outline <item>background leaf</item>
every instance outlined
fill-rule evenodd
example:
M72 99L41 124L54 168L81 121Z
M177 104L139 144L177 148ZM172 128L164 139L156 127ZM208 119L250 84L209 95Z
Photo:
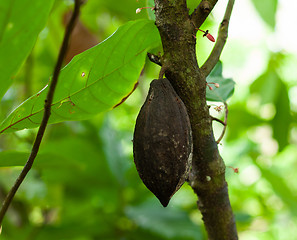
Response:
M278 0L260 0L262 1L256 0L252 0L252 2L254 5L257 11L261 17L270 27L274 28L275 26L275 21L277 6Z
M232 106L229 108L228 123L228 129L231 129L228 133L228 140L235 140L240 137L241 134L245 135L245 134L244 130L253 126L263 124L266 122L254 113L250 112L246 108L244 104L240 104L242 105Z
M44 27L53 4L54 0L42 1L18 0L10 0L6 1L1 1L0 4L0 68L1 75L0 80L0 101L11 84L14 77L20 67L29 54L33 47L39 33Z
M36 164L33 166L38 169L48 168L55 169L60 168L65 170L66 169L78 169L84 168L82 164L78 162L74 162L74 161L59 155L59 153L50 152L46 153L45 152L41 152L36 158ZM11 151L4 151L0 152L0 167L13 167L24 166L30 154L29 152Z
M137 81L144 64L147 49L160 44L159 35L153 21L145 20L132 21L119 28L112 36L98 45L76 56L61 72L54 98L52 108L52 114L49 123L55 123L70 120L79 120L89 118L100 112L109 110L122 103L137 86ZM47 86L37 94L28 99L10 114L6 120L1 124L0 133L5 132L19 130L26 128L33 128L39 126L42 118L44 101L47 93Z
M127 142L131 141L132 137L132 136L129 135L130 138L125 138L124 134L120 137L121 136L117 136L117 132L111 127L111 124L107 116L105 121L104 121L102 130L100 133L102 140L103 147L109 166L110 169L120 184L125 185L126 183L125 175L127 171L131 166L131 164L128 159L124 152L122 144L122 141L126 140Z
M297 211L296 204L297 198L296 194L293 193L287 184L284 180L282 175L278 174L278 171L275 169L266 169L258 165L259 169L260 169L263 176L271 185L274 190L275 194L276 194L285 202L292 212L293 215L297 215Z
M189 218L184 212L176 208L171 207L165 208L161 207L160 204L156 205L153 201L148 201L141 205L133 207L128 207L126 210L126 214L132 219L140 226L145 229L155 232L169 239L182 237L184 239L193 239L197 240L201 238L201 233L198 228Z
M251 93L256 94L260 97L261 101L261 105L268 104L273 104L275 111L274 117L272 118L271 123L273 131L273 137L277 140L279 147L279 151L283 150L284 147L288 144L289 138L290 126L292 119L290 109L290 102L287 87L270 63L268 67L268 70L257 79L254 82L250 87Z
M278 97L275 102L276 113L274 117L271 122L273 130L273 137L277 140L279 148L279 151L281 151L289 144L290 127L292 120L290 106L290 102L286 85L282 82L278 90Z
M216 65L215 67L207 78L207 81L213 89L213 90L208 89L207 87L206 93L206 97L208 101L214 101L221 102L225 101L234 94L234 87L235 83L232 79L228 78L224 78L222 75L222 63L220 60ZM211 83L217 83L219 84L219 88L217 88Z
M149 19L151 19L155 21L155 17L154 10L151 10L149 7L147 10L146 8L147 14ZM154 0L146 0L146 6L150 7L154 7L155 5Z

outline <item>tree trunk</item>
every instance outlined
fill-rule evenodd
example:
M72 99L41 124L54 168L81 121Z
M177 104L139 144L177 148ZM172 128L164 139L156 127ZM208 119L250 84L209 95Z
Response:
M196 40L195 36L197 31L196 27L200 27L217 1L207 1L203 0L191 16L189 15L186 0L155 0L155 4L156 24L159 30L162 41L163 49L164 53L161 59L162 70L186 106L190 118L193 138L193 164L189 179L191 186L198 197L198 207L202 214L205 226L210 240L218 240L227 239L229 240L238 239L235 221L229 199L227 184L225 178L225 165L218 151L218 147L213 135L212 124L212 119L209 114L209 109L206 102L206 77L201 69L198 65L196 57Z

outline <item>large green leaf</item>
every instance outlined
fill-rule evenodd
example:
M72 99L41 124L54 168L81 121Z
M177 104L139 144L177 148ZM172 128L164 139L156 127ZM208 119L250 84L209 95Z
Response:
M89 118L100 112L109 110L115 107L124 101L134 89L137 85L137 81L145 61L146 52L149 48L156 47L160 42L159 34L153 21L146 20L130 21L121 27L110 37L98 45L78 55L61 71L52 106L52 114L48 123L55 123L70 120L79 120ZM17 108L4 120L0 126L0 134L4 132L20 130L26 128L33 128L39 126L44 110L44 101L48 90L47 86L37 94L31 97L24 102Z
M1 99L11 84L14 76L32 49L39 33L44 27L54 1L53 0L43 1L19 0L7 0L3 1L0 1L0 70L1 74L0 83L0 99Z
M256 9L261 17L267 24L273 28L275 27L275 19L277 8L277 6L278 0L252 0L253 3Z
M232 79L228 78L224 78L222 75L222 64L219 60L215 67L207 78L207 80L208 84L212 87L212 91L208 88L207 87L206 93L206 97L208 101L214 101L223 102L233 95L234 91L234 87L235 83ZM211 83L217 83L219 84L219 88L217 88Z

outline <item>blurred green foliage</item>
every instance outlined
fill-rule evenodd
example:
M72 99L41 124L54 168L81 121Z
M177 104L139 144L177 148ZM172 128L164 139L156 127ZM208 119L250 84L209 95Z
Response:
M8 240L69 239L74 240L107 239L158 239L162 240L171 239L199 240L207 239L201 218L196 205L197 198L186 183L173 198L168 207L163 209L153 195L145 188L137 174L132 157L132 139L135 120L141 105L146 96L150 81L158 76L159 67L151 63L147 60L139 80L140 84L136 90L122 105L107 113L102 113L88 120L77 122L67 122L49 125L34 166L19 191L5 218L0 239ZM248 83L242 83L237 76L231 76L236 83L234 96L228 100L229 110L227 134L220 149L227 166L226 171L231 202L236 217L240 240L293 239L297 234L297 171L297 123L296 76L294 72L296 57L294 53L267 49L267 62L257 76L253 75L253 67L248 72L253 76ZM71 1L56 1L52 9L45 28L41 31L31 54L21 66L20 71L14 76L14 82L2 100L0 106L0 116L1 122L16 107L26 99L46 85L53 69L63 34L62 18L65 12L71 9ZM145 5L145 1L133 1L127 0L116 2L101 0L89 0L82 10L81 19L84 25L101 41L105 39L127 21L149 17L144 9L139 15L134 14L136 9ZM37 129L30 129L0 135L0 196L1 202L9 190L25 162L30 151ZM239 43L232 39L227 44L222 60L224 69L238 68L245 65L244 56L249 54L250 49L237 47L245 44L241 38ZM258 11L259 15L271 30L276 24L277 0L264 9L257 1L250 0ZM199 65L213 45L198 36L197 52ZM202 27L214 30L220 21L212 15ZM220 135L221 126L214 122L215 135ZM190 12L196 6L197 1L189 0ZM212 114L223 119L223 112L218 113L211 108ZM239 167L239 174L235 174L230 167ZM210 106L222 104L210 102Z
M9 87L13 79L14 74L18 71L23 61L27 58L33 47L39 32L43 29L54 1L50 0L44 3L37 1L32 2L24 0L17 0L15 1L1 1L0 6L1 11L0 14L0 68L3 78L7 81L2 81L0 92L0 99L1 99ZM24 7L28 10L23 11ZM25 41L28 44L24 44ZM26 6L30 5L30 7Z

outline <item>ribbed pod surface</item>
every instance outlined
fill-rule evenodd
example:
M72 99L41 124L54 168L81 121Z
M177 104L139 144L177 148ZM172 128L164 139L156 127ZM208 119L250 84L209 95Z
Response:
M189 169L191 165L192 145L192 139L190 123L186 108L184 104L174 90L168 79L152 80L148 95L140 111L136 121L133 143L134 161L140 177L146 186L160 201L165 208L168 204L170 199L173 195L182 185L185 181L188 175Z

